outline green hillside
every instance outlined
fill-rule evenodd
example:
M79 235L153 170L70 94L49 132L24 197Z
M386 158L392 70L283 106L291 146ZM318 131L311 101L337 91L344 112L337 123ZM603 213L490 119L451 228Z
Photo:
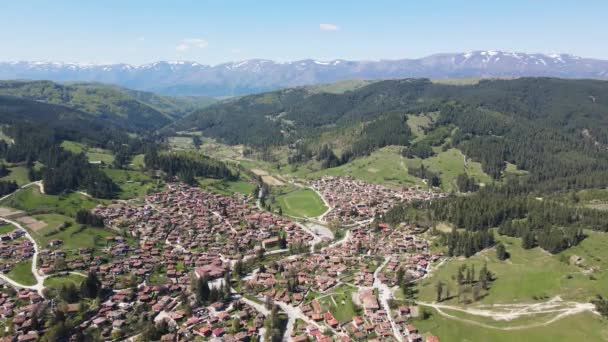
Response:
M94 83L77 83L65 85L46 81L0 81L0 95L8 95L58 105L62 105L97 118L110 122L129 130L138 130L157 129L186 114L196 109L200 109L214 100L207 98L179 98L165 97L150 93L136 91L109 85Z
M411 150L403 152L410 158L414 156L425 159L451 148L459 149L468 160L480 162L484 173L497 180L508 174L507 165L529 173L519 173L537 188L547 190L566 188L582 188L608 185L608 175L600 171L608 168L608 123L605 119L608 112L608 99L599 95L608 92L608 82L591 80L569 80L546 78L523 78L511 80L485 80L469 85L438 84L424 79L380 81L342 93L317 92L304 88L288 89L227 100L196 112L174 123L167 131L201 131L203 135L231 145L244 144L259 151L276 150L276 146L289 146L291 164L298 164L315 158L322 161L325 167L336 167L388 145L398 145ZM422 126L412 124L417 116L429 117L430 112L433 119ZM319 146L319 137L334 136L328 147ZM348 146L333 150L342 141L353 141Z

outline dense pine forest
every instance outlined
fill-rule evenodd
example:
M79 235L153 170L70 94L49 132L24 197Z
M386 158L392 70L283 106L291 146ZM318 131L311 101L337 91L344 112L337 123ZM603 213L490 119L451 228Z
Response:
M314 147L319 132L339 132L345 128L354 127L355 135L344 139L355 141L338 155L333 162L325 162L330 167L340 165L388 144L405 146L404 156L426 158L434 154L431 147L448 144L461 150L469 158L482 163L483 170L495 179L501 178L508 162L515 164L519 169L529 171L528 186L541 191L588 188L608 185L608 176L604 171L608 166L608 121L604 119L608 109L608 99L600 95L608 91L607 82L588 80L566 80L546 78L523 78L512 80L484 80L475 85L457 86L438 84L422 79L377 82L343 94L316 93L303 88L290 89L233 99L211 106L174 123L166 131L201 130L204 134L229 144L243 144L262 149L282 145L295 146L291 160L296 163L306 159L307 152L329 154ZM439 112L437 120L428 129L425 139L413 142L413 136L405 124L405 114L416 115L432 112Z

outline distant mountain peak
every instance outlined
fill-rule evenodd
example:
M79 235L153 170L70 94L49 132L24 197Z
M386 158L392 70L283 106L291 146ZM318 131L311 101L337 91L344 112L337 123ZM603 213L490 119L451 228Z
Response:
M242 95L286 87L329 83L349 79L371 80L378 79L415 78L447 79L454 78L481 78L537 76L567 78L608 78L608 61L580 57L564 53L528 53L493 50L476 50L462 53L442 53L416 59L351 61L342 59L329 60L309 59L281 62L264 59L251 59L224 63L216 65L207 65L191 61L162 61L139 65L48 62L0 62L0 79L45 79L62 82L67 81L92 81L110 83L140 90L153 91L169 95L194 95L227 96Z

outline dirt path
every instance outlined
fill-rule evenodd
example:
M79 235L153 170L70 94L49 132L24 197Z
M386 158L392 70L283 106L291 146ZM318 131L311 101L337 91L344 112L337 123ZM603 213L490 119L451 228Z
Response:
M35 181L22 186L13 192L4 196L0 198L0 202L1 201L12 196L18 192L24 189L33 185L35 185L39 187L41 193L44 194L44 185L43 187L42 181Z
M419 305L433 308L442 316L481 327L500 330L520 330L546 326L568 316L588 312L596 313L594 304L567 301L563 301L561 297L557 296L546 302L540 303L497 304L491 305L481 305L470 308L432 303L418 302ZM528 316L553 313L557 314L549 320L542 322L516 326L504 327L483 323L453 315L446 312L443 310L451 310L485 318L490 318L496 321L510 321Z

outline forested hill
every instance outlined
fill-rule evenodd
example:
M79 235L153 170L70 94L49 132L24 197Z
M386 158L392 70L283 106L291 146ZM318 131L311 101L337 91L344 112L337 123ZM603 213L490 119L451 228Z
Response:
M530 171L530 178L536 185L549 189L608 185L608 152L608 82L593 80L568 80L548 78L522 78L511 80L485 80L473 85L452 85L438 84L422 79L380 81L342 94L320 93L301 88L296 88L227 100L194 113L172 125L171 130L200 130L204 134L229 144L243 144L262 149L278 145L289 145L292 149L292 160L299 161L321 151L312 147L319 132L333 132L338 135L346 128L353 128L347 140L352 141L331 166L388 145L402 145L418 152L424 149L423 143L433 146L457 147L469 157L482 163L484 171L495 178L500 178L508 160L520 169ZM434 141L416 142L406 123L408 117L425 113L438 113L438 118L425 130L431 133L442 132Z
M9 131L9 136L14 136L10 133L14 128L31 127L33 137L37 131L47 131L51 130L56 132L58 138L80 140L77 138L82 138L94 140L102 135L104 131L112 130L114 126L112 122L65 106L46 103L17 97L0 95L0 123L5 131Z
M214 100L207 98L187 98L165 97L150 93L131 90L114 86L94 83L84 83L65 85L55 83L48 81L0 81L0 95L9 95L42 102L69 107L93 118L101 119L127 130L144 130L157 129L186 114L207 105Z

